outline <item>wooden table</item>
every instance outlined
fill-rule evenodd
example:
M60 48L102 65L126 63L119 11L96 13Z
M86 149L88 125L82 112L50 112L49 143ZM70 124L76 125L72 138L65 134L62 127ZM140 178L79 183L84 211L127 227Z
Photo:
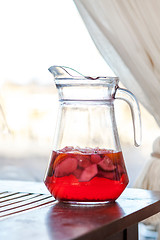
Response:
M82 206L70 206L66 204L57 203L49 194L43 183L22 182L10 181L0 181L0 239L21 240L19 239L28 240L66 240L70 239L85 240L118 240L125 239L134 240L138 239L138 223L143 220L159 212L160 208L160 193L146 190L135 189L127 188L115 203L111 203L101 206L90 207Z

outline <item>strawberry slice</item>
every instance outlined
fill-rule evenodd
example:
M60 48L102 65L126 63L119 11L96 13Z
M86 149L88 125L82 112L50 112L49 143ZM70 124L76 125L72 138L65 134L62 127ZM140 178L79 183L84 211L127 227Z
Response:
M78 160L78 164L80 168L85 168L91 165L90 158L89 156L81 154L77 154L76 157Z
M90 181L94 176L98 173L97 164L93 164L91 165L83 170L83 171L79 179L80 182Z
M117 165L118 173L122 175L124 172L125 174L125 171L123 167L119 164Z
M76 148L79 149L79 152L87 154L90 154L94 153L94 149L90 148Z
M55 168L54 176L57 177L62 177L70 174L76 170L78 163L77 164L77 159L72 157L67 157L69 158L66 158L58 164Z
M59 151L63 153L69 152L74 150L74 147L70 146L68 146L64 147L64 148Z
M79 179L81 175L83 170L78 168L73 172L73 175L78 179Z
M106 171L99 170L98 173L98 177L102 177L112 180L117 180L116 177L116 173L113 171L108 172L110 171L108 171L104 172Z
M107 171L111 171L115 170L116 167L113 163L111 159L107 156L105 156L102 161L99 162L98 165L102 170Z
M101 159L100 155L96 154L92 154L91 157L91 161L92 163L96 163L96 164L100 162L101 160Z

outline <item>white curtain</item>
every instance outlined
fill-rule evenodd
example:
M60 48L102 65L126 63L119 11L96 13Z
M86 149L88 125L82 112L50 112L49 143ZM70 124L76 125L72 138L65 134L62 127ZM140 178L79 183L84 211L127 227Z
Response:
M138 99L154 117L160 127L160 1L158 0L74 0L78 10L95 44L103 57L111 68L120 79L124 86L134 93Z

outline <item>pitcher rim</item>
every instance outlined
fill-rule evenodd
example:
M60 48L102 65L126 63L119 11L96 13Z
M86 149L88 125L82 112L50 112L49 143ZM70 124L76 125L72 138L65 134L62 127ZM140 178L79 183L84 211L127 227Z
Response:
M110 83L116 81L118 82L119 81L119 77L115 76L86 76L80 73L76 70L69 67L63 66L54 65L48 68L48 69L52 74L54 78L55 81L61 80L68 81L78 81L82 80L84 81L95 82L99 81L108 82ZM71 73L69 73L68 69L72 71L73 72L80 74L78 75L71 75Z

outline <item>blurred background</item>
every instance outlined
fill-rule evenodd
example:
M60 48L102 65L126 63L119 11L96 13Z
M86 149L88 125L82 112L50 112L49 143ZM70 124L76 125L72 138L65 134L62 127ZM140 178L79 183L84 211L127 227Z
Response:
M0 179L35 181L42 181L45 173L52 147L58 104L58 98L52 75L49 73L48 68L52 65L64 65L75 69L85 75L100 76L115 76L110 68L100 55L88 33L74 4L73 1L59 0L35 0L33 1L7 0L0 2L0 29L1 33L0 46L0 103L2 107L0 118ZM130 110L128 106L125 102L115 101L115 107L117 124L123 153L128 171L130 182L129 186L132 186L148 160L152 151L152 144L154 140L159 134L159 129L153 117L140 105L142 117L142 145L138 148L134 147L133 142L133 130Z

